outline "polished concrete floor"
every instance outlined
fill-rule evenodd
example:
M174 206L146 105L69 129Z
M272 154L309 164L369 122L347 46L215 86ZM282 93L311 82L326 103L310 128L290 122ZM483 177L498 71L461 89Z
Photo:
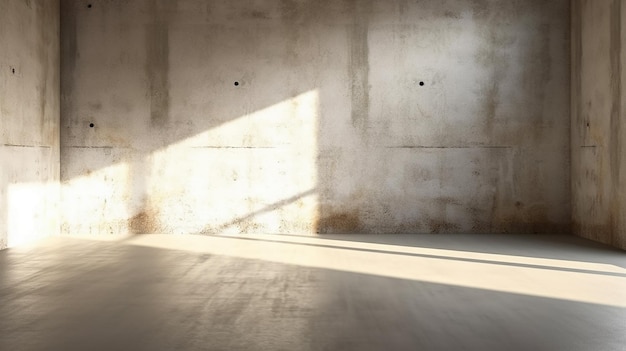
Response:
M95 241L84 238L53 238L31 246L0 251L0 350L154 350L550 350L585 351L626 350L626 253L572 237L538 236L445 235L327 236L320 238L268 235L200 237L147 235L124 238L117 241Z

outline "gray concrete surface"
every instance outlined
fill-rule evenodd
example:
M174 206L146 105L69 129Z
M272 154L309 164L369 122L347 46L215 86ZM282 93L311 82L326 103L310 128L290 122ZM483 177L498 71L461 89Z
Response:
M284 1L121 0L95 1L62 0L62 232L66 234L157 233L263 233L438 232L476 233L489 232L558 233L570 230L569 1L446 0Z
M59 196L59 122L60 118L59 79L60 56L59 51L59 0L36 1L4 0L0 2L0 249L30 241L42 236L59 234L58 200Z
M626 141L626 95L623 89L626 79L626 3L620 0L585 1L574 0L572 10L572 167L572 207L574 232L579 235L626 249Z
M626 345L626 257L623 252L570 236L496 236L456 235L434 236L395 235L385 236L327 236L320 238L269 235L224 237L150 235L127 238L117 242L98 242L84 239L52 238L35 246L14 248L0 252L0 349L29 351L120 350L454 350L619 351Z

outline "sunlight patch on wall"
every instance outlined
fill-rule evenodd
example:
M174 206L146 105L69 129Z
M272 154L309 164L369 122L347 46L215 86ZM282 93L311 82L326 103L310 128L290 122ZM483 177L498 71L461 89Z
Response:
M146 207L159 232L175 233L312 232L317 209L317 195L311 191L317 185L317 134L319 114L319 94L317 90L311 90L263 109L255 111L154 152L146 158L149 170L145 184L147 197ZM136 213L145 209L135 208Z
M27 183L16 183L7 185L6 199L7 215L7 241L8 247L13 247L34 242L39 239L50 236L51 233L57 233L58 223L58 211L57 202L59 189L57 182L31 182Z
M75 235L106 234L116 234L127 231L128 209L127 205L130 182L129 164L124 162L90 172L84 175L75 177L62 183L61 188L61 203L62 209L61 213L62 233Z

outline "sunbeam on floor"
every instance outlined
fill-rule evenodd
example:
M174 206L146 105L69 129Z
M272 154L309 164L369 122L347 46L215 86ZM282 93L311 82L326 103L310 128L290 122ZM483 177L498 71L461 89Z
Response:
M622 253L572 237L528 236L408 236L339 236L317 237L266 235L228 236L187 236L138 235L107 242L74 238L55 238L0 253L0 350L102 350L125 349L142 350L383 350L622 350L626 340L626 258Z

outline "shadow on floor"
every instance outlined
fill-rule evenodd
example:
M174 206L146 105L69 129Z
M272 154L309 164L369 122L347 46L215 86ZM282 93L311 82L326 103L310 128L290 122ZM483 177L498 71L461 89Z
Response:
M626 342L626 312L624 308L386 277L234 257L127 245L122 243L69 240L51 241L30 249L8 249L0 254L0 349L5 350L224 350L519 350L619 350Z
M526 257L589 262L615 265L626 269L626 251L606 245L570 235L497 234L386 234L382 235L364 234L327 234L319 236L319 238L341 242L351 242L377 244L405 247L414 247L491 254L510 255ZM292 235L296 237L303 237L299 235Z

